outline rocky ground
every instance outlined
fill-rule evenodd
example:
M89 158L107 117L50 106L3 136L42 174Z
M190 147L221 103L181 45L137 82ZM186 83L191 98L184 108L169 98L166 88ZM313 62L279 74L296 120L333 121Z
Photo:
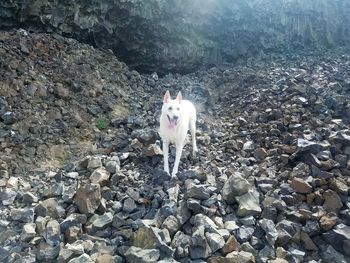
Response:
M35 34L20 30L0 33L0 174L0 262L216 262L350 262L350 62L348 54L336 52L317 57L276 57L268 63L250 61L240 65L203 70L187 75L167 75L161 78L157 74L141 75L116 59L108 50L102 51L56 35ZM167 89L174 92L181 90L185 98L193 100L199 112L198 123L198 140L199 154L192 158L190 144L185 147L177 180L173 180L162 171L162 159L157 128L163 92Z

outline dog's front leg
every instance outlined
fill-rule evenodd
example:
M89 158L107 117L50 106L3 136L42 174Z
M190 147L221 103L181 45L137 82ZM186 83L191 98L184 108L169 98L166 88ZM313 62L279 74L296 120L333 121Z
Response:
M172 177L175 177L178 171L178 168L184 145L182 144L176 144L176 156L174 165L172 173Z
M163 151L164 167L164 171L168 173L169 174L170 174L169 171L168 154L169 150L169 142L167 142L163 141Z

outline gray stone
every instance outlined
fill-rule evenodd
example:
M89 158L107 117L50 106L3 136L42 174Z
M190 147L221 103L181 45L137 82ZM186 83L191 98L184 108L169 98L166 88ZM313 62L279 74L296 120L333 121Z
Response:
M160 256L160 254L159 250L155 249L142 249L138 247L131 246L126 252L125 255L126 262L131 263L137 262L144 263L150 263L157 262Z
M310 170L309 165L301 162L302 163L297 164L293 169L291 173L291 176L292 178L297 177L303 178L309 176L310 172Z
M332 212L338 213L341 208L342 208L343 204L338 194L335 192L331 190L328 190L324 192L323 196L325 200L323 206L327 211Z
M70 226L72 227L67 228L64 233L65 240L68 242L74 242L78 240L83 231L81 226Z
M203 259L205 259L209 257L211 253L211 250L208 244L207 243L204 247L202 246L190 246L189 250L190 258L194 260Z
M218 226L216 225L212 219L205 215L201 214L196 214L195 216L191 218L191 223L196 227L200 226L204 226L205 231L207 232L219 234L218 230Z
M242 251L234 251L230 253L226 256L226 259L228 259L227 263L236 263L234 262L241 263L250 263L255 262L255 258L253 254L248 252Z
M22 197L22 201L27 204L37 203L38 201L38 197L33 194L29 192L27 192L23 194Z
M11 219L14 220L26 223L30 223L34 221L34 209L30 208L24 208L20 209L11 209L10 214Z
M188 247L190 246L191 241L191 237L188 235L187 235L180 231L178 231L174 236L171 243L171 247L175 249L176 249L176 255L180 257L180 258L185 257L189 255Z
M36 224L34 223L28 223L23 226L22 232L20 236L21 241L28 242L33 238L36 236L36 230L35 232Z
M88 162L87 169L91 171L93 171L98 168L102 167L102 161L100 157L90 157Z
M350 254L350 240L345 240L344 239L343 244L342 250L344 251L345 255L347 255L349 258Z
M233 221L229 220L230 221L225 221L224 224L225 229L230 230L228 231L233 231L239 228L239 227L236 222L237 221Z
M80 255L84 254L84 248L82 244L71 244L67 243L64 247L61 247L57 261L60 262L67 262L74 257L80 256Z
M102 186L103 186L107 185L110 177L110 173L103 167L102 167L95 169L92 173L90 177L92 184L98 184Z
M271 246L267 245L265 245L265 247L259 251L258 255L261 259L263 262L269 259L274 259L276 256L275 251Z
M115 174L119 172L120 170L120 163L119 159L114 159L116 160L111 160L107 161L105 166L106 166L107 171L112 174Z
M13 204L17 196L17 192L9 188L5 188L0 190L0 200L2 203L2 204L6 206L9 205Z
M314 142L303 139L298 139L297 141L297 145L299 149L299 150L304 151L309 151L309 152L317 154L318 152L322 150L327 149L328 145L330 145L325 142L323 143Z
M199 225L195 227L194 227L192 231L192 243L191 241L192 246L197 246L205 248L207 245L207 243L206 238L204 232L205 234L205 229L203 225Z
M53 246L51 247L59 246L61 238L60 233L60 227L59 223L55 220L49 220L47 224L44 232L43 235L45 239L47 244Z
M268 155L267 151L263 148L259 148L255 149L254 153L254 157L259 161L261 161L265 159Z
M124 211L128 213L130 213L134 211L137 207L135 201L131 198L127 198L124 200L123 207L123 211Z
M87 220L87 216L84 214L72 213L74 214L71 214L60 223L61 232L64 232L69 228L73 226L81 226L82 224L86 224Z
M49 198L45 200L40 202L39 203L35 208L35 212L37 216L41 216L46 217L44 216L49 216L53 218L57 219L63 216L64 214L64 210L59 204L56 198Z
M256 221L254 217L250 215L251 216L247 216L239 219L239 220L242 224L247 226L252 225L250 226L255 225Z
M149 157L152 157L158 155L163 155L163 152L158 144L151 144L145 149L144 150L144 154Z
M341 130L330 136L330 140L334 142L335 143L339 143L345 146L349 146L350 144L350 139L349 130Z
M273 221L266 219L261 219L260 221L259 219L259 224L265 232L266 234L266 236L265 236L270 246L274 247L276 241L278 237L278 232Z
M136 202L139 201L140 197L140 193L137 191L129 187L128 186L126 193L126 194Z
M240 243L242 243L248 241L252 236L255 230L253 227L249 227L243 226L238 229L234 231L235 235L235 236Z
M96 232L105 228L112 224L113 220L113 214L109 212L102 215L94 215L90 220L92 227L92 233L96 233Z
M210 192L207 186L205 185L197 185L193 183L191 183L187 185L187 187L186 194L187 198L193 198L201 200L205 200L209 198L210 196Z
M229 204L233 204L235 201L235 197L240 196L248 192L251 187L250 183L245 179L243 177L241 173L237 172L235 172L235 173L231 175L225 183L222 190L222 195L224 200Z
M327 232L323 233L323 235L322 235L327 242L339 251L344 252L342 249L345 240L350 241L350 227L345 225L345 224L340 223L342 224L339 224L331 230Z
M62 196L64 189L64 185L61 181L61 183L53 183L48 186L44 188L43 193L43 197L47 198L48 197L58 197Z
M306 253L305 252L298 249L293 248L289 250L289 251L293 257L297 258L300 262L304 262L304 258Z
M302 229L308 234L312 237L318 235L320 232L320 227L318 223L318 221L314 220L307 220L305 224Z
M5 258L6 259L8 258L10 254L8 250L3 248L4 247L0 246L0 261L5 262Z
M1 115L1 118L5 124L10 125L15 123L16 121L16 116L14 112L12 112L8 111Z
M63 99L69 97L69 90L63 86L64 85L60 83L56 83L56 86L54 88L54 93L58 98Z
M13 176L12 176L7 180L6 184L6 188L7 187L13 190L18 190L18 178Z
M171 175L164 171L165 170L159 169L155 169L152 176L153 182L154 184L163 186L165 182L170 181L171 179Z
M178 202L180 203L179 204L177 208L176 215L177 219L179 220L179 224L182 225L189 220L191 216L191 212L187 207L186 201L182 200Z
M68 172L66 175L67 178L76 179L80 178L79 177L79 173L77 172Z
M235 197L239 205L237 212L237 215L242 217L247 216L254 215L252 216L257 216L261 214L262 210L260 206L259 196L259 192L255 190L251 190L244 194L245 195Z
M248 141L244 143L242 149L245 151L250 151L254 150L254 142L252 141Z
M105 254L101 254L103 255L99 255L96 260L96 263L122 263L124 262L123 258L117 255L111 256L113 255Z
M67 262L69 263L94 263L95 261L91 259L91 257L87 254L83 253L85 254L83 254L78 257L72 259Z
M206 232L205 235L207 241L211 249L212 253L214 253L220 249L224 247L225 243L225 242L224 238L220 235L215 233L210 233Z
M161 228L165 228L170 232L168 233L172 236L178 231L180 227L178 219L175 216L171 215L170 216L166 218L162 224Z
M133 246L145 249L158 249L162 257L173 257L174 251L172 248L167 245L167 243L169 244L170 243L170 239L169 232L166 230L161 230L155 227L143 227L138 229L138 230L133 237L132 244Z
M305 246L303 246L306 250L313 251L318 251L318 248L309 235L310 234L308 234L303 231L301 231L300 236L300 240L301 240L303 245Z
M167 190L169 197L169 201L176 203L178 202L178 196L179 190L180 188L178 184L173 187L172 187Z
M202 212L202 207L200 202L201 201L196 199L190 198L187 201L187 206L189 210L193 211L194 215L195 214Z
M345 168L347 165L347 160L348 160L346 155L342 154L337 154L334 159L338 162L341 168Z
M287 220L283 220L276 224L276 228L278 232L278 238L276 242L278 244L282 246L283 246L290 242L292 238L296 233L296 231L292 222Z
M342 263L346 263L347 262L345 258L341 253L337 251L330 245L329 245L322 249L321 250L321 254L320 252L322 259L326 262Z
M43 241L41 242L40 242L37 248L37 256L36 254L37 259L43 261L47 261L55 259L59 254L60 247L59 245L55 246L52 246Z

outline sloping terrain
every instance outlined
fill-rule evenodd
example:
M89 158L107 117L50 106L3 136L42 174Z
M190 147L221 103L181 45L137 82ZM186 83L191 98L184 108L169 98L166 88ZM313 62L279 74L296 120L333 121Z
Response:
M71 39L19 30L0 32L0 148L0 233L0 262L349 262L350 240L350 118L350 58L348 54L337 52L326 54L322 57L277 57L269 63L251 61L245 65L227 66L199 71L188 75L169 75L159 78L157 74L141 75L116 59L111 52L98 50ZM181 89L185 98L192 100L198 109L198 155L192 158L190 143L185 147L177 179L172 179L162 171L163 165L157 128L163 94L168 89L174 94ZM171 148L172 156L169 161L174 162L174 148Z

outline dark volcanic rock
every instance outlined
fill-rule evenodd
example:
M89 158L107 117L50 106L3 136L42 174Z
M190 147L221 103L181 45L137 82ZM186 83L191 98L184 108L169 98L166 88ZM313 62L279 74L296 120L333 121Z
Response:
M0 262L7 262L155 262L311 262L315 261L334 262L349 261L350 190L350 158L349 132L346 128L350 122L348 100L350 78L349 56L326 52L322 57L299 57L293 53L293 59L276 56L272 64L246 61L244 66L227 65L186 75L141 75L135 71L130 71L111 54L79 43L72 39L18 30L0 33L0 113L14 112L17 121L9 125L0 120ZM198 108L197 137L199 151L196 157L190 156L191 144L185 145L180 164L178 178L172 178L163 171L162 156L144 152L151 144L159 149L158 118L165 89L181 89L185 98L191 99ZM174 164L175 147L170 145L169 166Z
M20 1L14 1L0 6L0 22L3 27L23 26L27 23L34 27L73 36L81 40L89 42L97 46L114 50L117 55L134 67L151 72L156 71L165 73L171 71L184 72L192 70L203 64L208 65L218 64L227 61L231 62L240 57L247 57L271 50L309 48L325 47L346 43L350 33L346 30L346 25L349 20L350 7L343 1L335 4L331 0L327 0L322 6L308 1L296 2L254 1L241 1L233 4L229 1L213 1L209 0L172 2L152 0L146 2L137 0L113 1L104 0L98 5L89 2L77 1L67 4L55 1L49 3L31 0L24 3ZM31 54L31 50L27 45L21 44L21 50L26 54ZM299 15L304 19L300 20L296 19Z

